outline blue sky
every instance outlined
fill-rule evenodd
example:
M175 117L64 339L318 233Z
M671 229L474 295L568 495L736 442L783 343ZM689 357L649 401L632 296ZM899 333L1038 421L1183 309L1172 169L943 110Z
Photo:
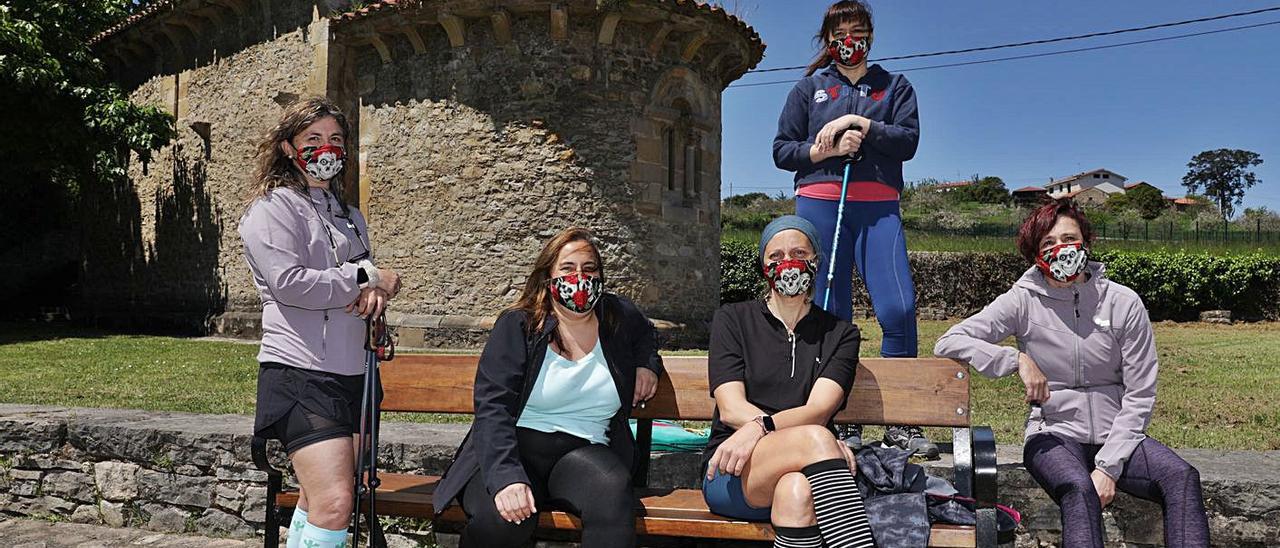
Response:
M1011 190L1102 166L1134 180L1147 180L1173 197L1185 194L1180 180L1192 155L1214 148L1244 148L1261 154L1265 163L1254 170L1263 182L1246 192L1245 207L1280 207L1280 27L1274 26L1096 51L962 67L905 72L917 91L923 136L916 158L905 165L906 179L957 180L975 174L1000 176ZM1280 2L1176 0L1043 2L1004 0L950 2L918 0L871 0L877 32L871 58L1007 43L1146 25L1270 7ZM722 194L764 191L791 190L791 174L774 168L770 152L777 118L791 83L754 87L731 87L723 93L723 141ZM759 69L806 64L815 51L812 39L830 2L809 0L723 0L759 32L769 47ZM1280 11L1220 21L1041 46L884 63L888 70L1116 43L1280 20ZM802 71L747 74L734 84L797 79Z

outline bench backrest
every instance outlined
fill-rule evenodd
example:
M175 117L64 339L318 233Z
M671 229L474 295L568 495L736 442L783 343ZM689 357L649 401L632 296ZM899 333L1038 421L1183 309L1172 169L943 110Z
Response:
M970 427L969 373L966 367L954 360L935 358L868 358L861 359L847 406L835 417L838 423L956 427ZM479 355L403 354L382 365L381 374L385 395L382 411L469 414L473 412L473 385ZM661 379L656 395L644 409L635 409L634 418L710 421L715 407L708 388L707 357L663 357L668 374Z

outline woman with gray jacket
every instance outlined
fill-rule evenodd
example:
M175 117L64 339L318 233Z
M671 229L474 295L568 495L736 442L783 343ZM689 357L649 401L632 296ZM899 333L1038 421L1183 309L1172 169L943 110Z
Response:
M1170 449L1146 434L1155 400L1158 363L1152 327L1142 300L1133 290L1106 279L1104 265L1088 260L1092 237L1089 222L1071 201L1063 200L1046 204L1032 212L1018 231L1018 249L1032 265L1012 288L977 314L950 328L935 344L934 354L967 362L987 377L1001 377L1017 372L1024 383L1031 410L1026 423L1024 465L1061 508L1064 547L1103 547L1102 508L1111 502L1116 488L1163 505L1165 544L1170 547L1208 547L1210 538L1198 471ZM1016 337L1017 347L997 345L1010 336Z
M393 271L373 266L365 218L343 200L342 180L348 124L342 112L327 99L317 98L294 103L259 145L258 164L248 207L239 227L246 258L262 303L262 336L254 434L281 440L300 483L300 496L289 531L287 547L334 548L347 545L347 526L353 507L355 442L363 384L365 319L378 316L400 288L399 276Z

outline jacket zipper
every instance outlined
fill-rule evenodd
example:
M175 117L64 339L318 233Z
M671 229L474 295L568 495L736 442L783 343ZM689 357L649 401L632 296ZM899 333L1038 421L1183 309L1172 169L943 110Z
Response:
M1075 363L1077 375L1077 387L1081 388L1085 396L1088 415L1088 439L1091 444L1095 443L1094 428L1094 420L1093 399L1092 392L1084 386L1083 372L1083 368L1080 357L1080 346L1079 323L1080 314L1079 305L1080 298L1079 291L1073 287L1074 325L1073 339L1075 350Z
M796 357L795 356L795 337L794 332L789 330L788 332L788 336L791 347L791 378L794 378L795 372Z

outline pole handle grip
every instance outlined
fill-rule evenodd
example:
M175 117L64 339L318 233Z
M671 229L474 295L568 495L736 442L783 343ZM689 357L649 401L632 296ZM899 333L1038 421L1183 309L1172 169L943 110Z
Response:
M861 148L851 155L845 156L842 160L844 164L851 164L859 162L863 159L863 154ZM855 124L837 133L834 139L837 143L841 140L847 131L855 131L863 134L863 128L856 124Z

